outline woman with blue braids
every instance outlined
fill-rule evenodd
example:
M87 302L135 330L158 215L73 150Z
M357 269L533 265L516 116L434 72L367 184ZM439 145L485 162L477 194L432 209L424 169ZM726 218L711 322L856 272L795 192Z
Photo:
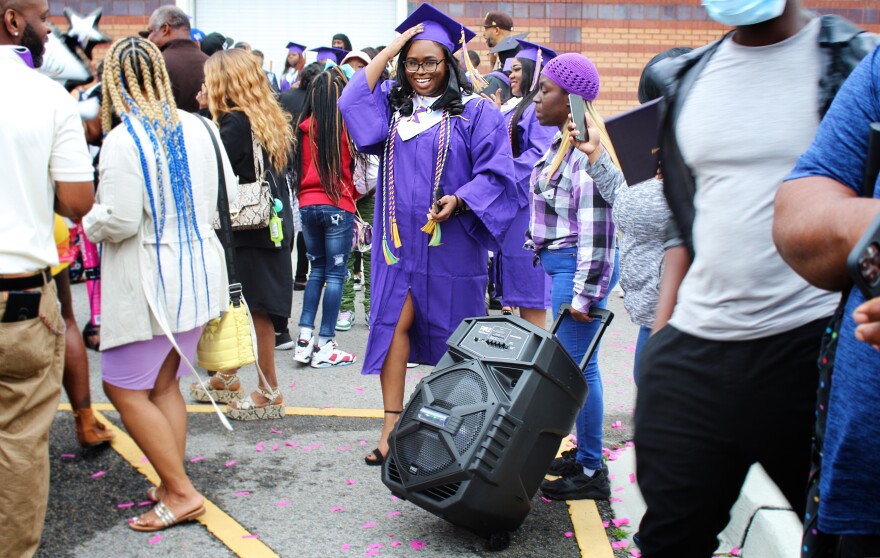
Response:
M128 523L132 530L155 531L198 518L205 512L203 497L192 485L184 470L187 416L177 377L182 375L181 358L163 332L168 329L183 353L192 359L203 326L227 308L227 286L224 252L211 224L216 213L218 180L216 158L209 132L198 117L177 109L161 52L151 43L133 37L114 42L106 56L103 76L104 98L102 118L105 136L100 167L99 201L82 222L89 240L103 243L102 273L102 369L104 390L119 412L124 424L158 474L162 483L146 495L157 504L152 510ZM221 152L230 198L235 198L237 183L226 155ZM120 117L122 123L111 130L112 116Z

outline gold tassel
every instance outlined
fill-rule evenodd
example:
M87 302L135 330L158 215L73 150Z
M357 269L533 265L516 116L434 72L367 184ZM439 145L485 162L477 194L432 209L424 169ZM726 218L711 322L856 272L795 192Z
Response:
M473 65L467 52L464 28L462 28L460 42L462 45L462 58L466 68L467 73L470 77L470 79L474 92L478 94L487 88L489 84L486 80Z
M441 243L441 229L440 224L429 218L428 222L419 230L431 235L431 238L428 245L431 246L439 246Z
M395 248L401 248L402 244L399 234L398 226L396 220L392 224L392 235Z

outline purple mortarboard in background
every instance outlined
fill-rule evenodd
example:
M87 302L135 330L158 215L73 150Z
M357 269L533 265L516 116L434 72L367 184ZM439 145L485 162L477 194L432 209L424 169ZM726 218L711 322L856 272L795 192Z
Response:
M423 3L394 30L402 34L419 23L424 24L424 31L414 36L412 40L430 40L441 44L454 53L461 48L461 35L463 29L465 36L465 44L476 37L475 33L450 17L428 4Z
M541 50L542 66L557 56L556 52L544 46L526 41L519 38L517 41L521 48L515 55L516 58L525 59L537 62L538 49Z
M303 45L293 42L289 42L286 47L289 53L303 54L307 47Z
M513 57L507 59L504 63L502 70L504 72L510 72L514 59Z
M348 55L348 51L341 49L330 47L318 47L309 50L317 53L317 61L331 60L338 65L347 53Z

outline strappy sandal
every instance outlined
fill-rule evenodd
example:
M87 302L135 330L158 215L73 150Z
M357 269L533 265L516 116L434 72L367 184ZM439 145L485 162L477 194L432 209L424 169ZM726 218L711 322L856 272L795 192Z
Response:
M512 315L513 313L513 309L514 308L505 306L501 309L502 315Z
M273 391L268 391L258 387L256 392L269 401L266 404L258 406L253 399L253 394L249 395L244 399L228 403L226 414L228 418L235 420L248 421L252 420L279 419L283 418L285 413L282 396L280 390L276 387Z
M128 526L133 530L143 532L153 532L163 530L176 525L187 522L196 520L206 513L206 509L204 505L196 509L185 514L178 518L171 511L163 502L158 502L153 508L153 510L160 521L162 525L142 525L138 524L140 516L130 519Z
M100 345L100 326L94 325L90 320L85 325L82 331L82 336L85 347L94 351L99 351Z
M218 371L215 375L211 376L208 386L210 391L210 396L202 387L200 383L194 383L190 385L190 395L193 400L206 403L210 402L212 396L215 401L225 403L241 400L244 396L244 390L241 385L240 380L237 373L229 374L225 374ZM237 388L233 389L234 384L238 384Z
M158 492L159 486L151 486L147 491L146 496L148 500L154 503L158 503L160 500L158 496Z
M369 454L364 458L366 465L371 466L379 466L383 465L387 456L382 454L378 447ZM385 410L384 413L389 414L399 415L404 411L389 411ZM374 459L370 459L370 457L374 457Z

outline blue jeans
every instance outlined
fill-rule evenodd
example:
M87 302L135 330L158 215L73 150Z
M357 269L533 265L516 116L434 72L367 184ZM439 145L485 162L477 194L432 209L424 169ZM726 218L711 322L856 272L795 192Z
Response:
M589 469L600 469L602 460L602 438L604 407L603 390L598 362L599 347L597 346L584 371L584 376L588 386L589 392L583 408L578 415L576 422L578 447L577 463ZM577 264L577 247L557 250L544 250L540 252L541 264L552 280L551 300L554 316L558 316L561 304L572 302L574 281ZM576 363L580 363L591 341L599 329L599 322L578 322L569 316L564 319L557 333L557 338ZM608 294L617 283L619 275L617 261L615 257L614 270L607 290ZM607 297L593 304L592 308L606 308Z
M353 214L331 205L317 205L300 208L304 238L311 267L311 271L304 293L302 313L299 323L299 327L313 329L318 307L323 292L322 321L319 333L320 337L331 338L335 336L335 328L339 312L346 273L346 266L352 246L353 232Z
M642 350L650 337L651 332L651 328L645 326L641 326L637 338L635 348L635 353L633 371L633 375L634 381L637 386L639 377L638 368L639 360Z

